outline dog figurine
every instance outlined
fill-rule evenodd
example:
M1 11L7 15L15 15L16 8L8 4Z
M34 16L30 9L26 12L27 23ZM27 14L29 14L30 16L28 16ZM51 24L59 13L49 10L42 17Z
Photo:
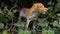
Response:
M21 17L25 17L27 19L26 22L26 27L28 28L30 21L34 20L38 20L37 19L40 14L45 14L48 9L49 8L43 7L45 6L41 3L34 3L32 7L30 8L22 8L19 12L19 20Z

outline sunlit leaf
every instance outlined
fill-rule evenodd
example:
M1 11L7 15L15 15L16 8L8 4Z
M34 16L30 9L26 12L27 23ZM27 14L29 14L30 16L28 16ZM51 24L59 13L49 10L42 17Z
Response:
M56 21L54 21L53 24L53 26L57 27L58 26L58 22Z
M5 30L1 33L4 34L8 34L7 31L8 30Z
M58 13L57 16L60 17L60 13Z

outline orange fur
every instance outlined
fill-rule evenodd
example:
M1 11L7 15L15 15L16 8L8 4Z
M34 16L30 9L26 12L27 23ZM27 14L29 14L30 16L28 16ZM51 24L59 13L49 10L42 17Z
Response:
M25 11L26 16L28 16L36 9L38 9L40 13L44 13L47 9L48 8L44 7L45 6L41 3L34 3L33 6Z

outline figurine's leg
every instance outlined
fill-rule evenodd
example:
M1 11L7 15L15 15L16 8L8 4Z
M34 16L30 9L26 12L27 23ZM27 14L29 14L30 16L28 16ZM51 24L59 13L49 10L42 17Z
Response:
M31 20L27 20L26 25L27 29Z
M33 29L37 28L36 27L36 23L37 25L36 21L33 21Z

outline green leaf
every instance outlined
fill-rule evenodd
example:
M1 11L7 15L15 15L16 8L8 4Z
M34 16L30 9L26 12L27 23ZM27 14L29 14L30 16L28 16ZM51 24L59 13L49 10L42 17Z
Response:
M16 13L18 11L16 9L12 11L12 13Z
M47 18L41 18L43 19L38 19L38 23L39 21L38 26L44 27L48 27L48 23L50 23L45 19Z
M42 34L55 34L55 31L53 29L49 28L48 29L44 28L43 27Z
M56 21L54 21L53 24L53 26L57 27L58 26L58 22Z
M60 11L60 3L59 1L55 8L55 12Z
M31 34L31 31L26 29L27 30L19 29L18 34Z
M60 13L58 13L57 16L60 17Z
M0 7L0 13L2 14L3 13Z
M0 23L0 29L4 29L4 24L2 23Z
M20 22L22 23L16 23L13 25L19 28L24 28L24 24L25 26L24 22Z
M5 30L1 33L4 34L8 34L7 31L8 30Z

